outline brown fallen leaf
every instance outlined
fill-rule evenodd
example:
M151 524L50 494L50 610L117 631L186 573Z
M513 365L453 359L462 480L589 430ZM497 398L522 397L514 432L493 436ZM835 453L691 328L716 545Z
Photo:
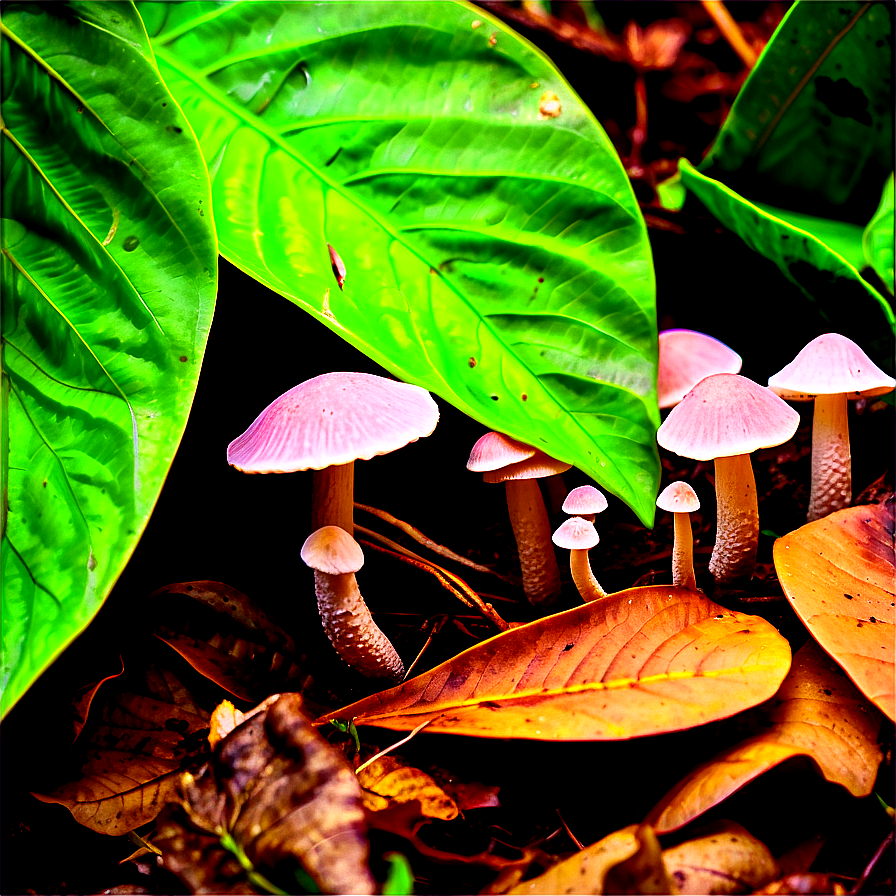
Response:
M120 670L104 677L98 681L90 683L79 688L72 700L72 717L71 721L72 735L72 741L76 740L80 734L86 722L93 699L101 685L120 676L124 671L123 659Z
M172 673L152 668L145 675L145 683L150 694L114 693L103 699L79 741L86 741L87 752L78 779L64 784L48 794L32 793L39 801L64 805L79 823L95 831L111 835L124 834L154 819L170 798L183 768L199 764L207 751L207 714L196 705L183 686Z
M370 811L380 811L398 803L407 803L415 799L419 802L421 815L426 818L452 820L458 816L458 805L435 781L430 775L410 765L401 757L394 755L383 755L358 771L357 776L361 786L364 805Z
M149 596L155 636L179 653L193 668L241 700L253 701L276 689L296 688L304 691L311 682L304 680L298 665L304 658L298 656L294 640L247 596L224 583L204 580L166 585Z
M185 774L180 783L177 802L160 817L155 845L163 851L163 863L194 893L252 893L256 884L271 892L270 883L291 893L302 887L303 874L309 876L322 893L374 893L377 887L368 867L369 848L359 783L346 759L314 730L303 711L299 694L281 694L264 709L251 715L218 743L209 762L195 775Z
M806 525L777 540L774 545L774 562L781 585L792 606L815 639L842 667L863 693L892 720L896 720L894 701L894 645L896 614L894 610L894 506L891 500L882 504L848 508Z
M661 833L676 830L720 802L763 773L794 756L809 756L826 779L842 785L857 797L871 793L882 757L877 738L882 718L834 663L811 639L795 655L791 672L774 698L745 717L760 733L722 752L690 773L661 799L645 819Z
M754 891L755 896L791 896L796 893L802 896L845 896L848 890L838 881L832 879L831 875L823 873L812 873L808 872L788 875L761 888Z
M734 821L720 820L695 832L699 836L663 851L663 861L680 894L705 894L711 896L718 894L746 894L774 880L778 873L778 866L769 848Z
M727 610L700 594L671 586L649 586L620 592L499 634L399 686L375 694L320 718L316 725L335 719L405 731L432 719L427 730L488 737L515 737L548 740L614 740L683 729L735 714L773 696L790 667L790 644L764 619Z
M604 881L603 892L615 894L675 894L679 892L667 869L661 847L654 831L649 825L642 824L635 829L635 837L638 847L634 854L609 868Z
M539 876L523 882L509 890L509 894L530 894L534 896L553 894L603 894L607 871L635 855L639 848L639 841L636 835L638 825L631 825L605 837L581 851L558 863Z

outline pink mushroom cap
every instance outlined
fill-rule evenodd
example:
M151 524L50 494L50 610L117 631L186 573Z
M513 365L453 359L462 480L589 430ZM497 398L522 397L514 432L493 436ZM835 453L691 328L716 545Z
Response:
M427 391L417 386L370 374L354 372L334 372L320 375L297 385L268 405L245 432L228 445L227 462L246 473L266 473L321 469L386 454L433 432L439 418L438 406Z
M700 502L694 490L688 483L681 481L674 481L657 496L656 505L662 510L675 513L689 513L700 509Z
M604 494L599 489L587 484L571 490L562 504L562 509L565 513L578 515L585 514L595 514L604 511L608 506L608 502Z
M571 550L588 550L596 546L599 542L599 536L593 523L577 516L564 521L552 535L552 541L559 547Z
M472 449L466 467L473 472L484 472L497 470L507 466L530 458L537 453L538 449L514 439L501 433L489 432L476 441Z
M657 384L659 408L669 408L675 406L699 381L712 374L723 373L738 374L742 365L741 357L721 341L701 332L685 329L671 329L659 332L659 358Z

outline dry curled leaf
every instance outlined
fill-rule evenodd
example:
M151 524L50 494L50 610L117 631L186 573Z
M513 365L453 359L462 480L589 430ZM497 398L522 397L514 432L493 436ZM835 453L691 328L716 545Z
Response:
M377 887L368 867L369 850L359 783L346 759L314 730L303 711L299 694L284 694L272 699L268 706L250 716L218 743L209 762L195 776L185 775L180 785L177 806L170 808L159 820L156 844L162 851L164 864L194 893L254 892L249 883L259 876L290 892L296 891L297 877L307 873L322 893L374 893Z
M403 758L393 755L383 755L358 771L357 776L362 789L365 808L371 811L383 810L397 803L407 803L415 799L419 802L421 815L427 818L450 820L458 816L458 808L455 802L435 781L431 776L407 763Z
M632 855L608 869L604 884L604 892L615 894L676 894L678 890L670 877L664 861L663 852L653 829L648 825L642 824L636 828L634 835L639 848Z
M894 645L896 614L894 558L894 508L892 499L884 504L847 508L806 525L777 540L774 546L774 563L783 589L792 606L815 639L842 667L863 693L892 720L896 720L894 700Z
M183 685L168 671L151 669L145 676L147 694L119 693L104 694L99 707L94 700L94 710L79 741L85 741L86 754L78 779L64 784L48 794L33 793L42 802L63 804L79 823L95 831L111 835L124 834L154 819L173 794L176 782L184 768L201 763L207 748L208 715L195 704Z
M664 863L679 893L713 896L717 894L746 894L774 880L778 873L777 864L769 848L734 821L720 820L694 833L699 836L663 851Z
M794 657L792 670L774 698L752 712L744 721L751 722L760 733L719 754L690 773L666 794L646 818L660 833L676 830L720 802L763 773L794 756L808 756L826 778L847 788L854 796L866 796L872 791L882 756L877 740L881 717L836 665L810 640Z
M831 875L818 872L807 872L788 875L761 888L754 891L754 896L792 896L796 894L803 896L845 896L848 890L838 881L832 879Z
M432 719L427 730L488 737L515 737L549 740L613 740L683 729L735 714L773 696L790 667L790 646L766 620L727 610L699 594L669 585L630 589L518 627L480 643L448 661L396 687L372 695L318 720L339 719L404 731Z

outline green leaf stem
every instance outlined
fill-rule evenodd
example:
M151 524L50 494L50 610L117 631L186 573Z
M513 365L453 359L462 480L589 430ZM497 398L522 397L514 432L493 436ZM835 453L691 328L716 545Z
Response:
M92 619L126 563L148 519L186 424L210 324L216 285L216 251L207 174L191 130L159 76L142 22L132 3L5 3L2 24L2 171L3 175L2 324L2 713L6 713L50 663Z
M400 378L427 388L472 417L578 467L631 506L646 524L652 524L659 469L654 437L657 426L655 288L646 229L628 180L609 140L563 78L541 53L481 10L457 2L292 3L150 3L139 3L163 76L195 129L211 171L216 225L223 256L287 298ZM332 272L328 243L345 265L344 290ZM298 352L314 341L314 327L295 334Z

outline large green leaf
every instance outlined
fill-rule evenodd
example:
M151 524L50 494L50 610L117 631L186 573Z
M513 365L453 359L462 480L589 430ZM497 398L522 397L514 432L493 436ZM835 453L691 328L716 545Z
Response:
M162 74L193 125L211 169L216 220L222 255L289 299L395 374L434 392L478 420L574 464L629 504L647 524L652 524L659 467L653 436L659 421L655 395L656 334L653 274L645 227L626 176L605 134L546 57L482 11L462 4L441 2L285 3L140 3ZM342 292L331 270L327 244L335 248L347 271ZM296 334L297 352L314 343L314 328Z
M894 174L891 173L884 187L878 208L862 235L862 247L865 259L875 271L892 295L894 291L894 236L894 191Z
M831 222L799 215L752 203L719 181L711 179L682 159L680 165L682 181L719 221L741 237L749 247L774 262L788 279L799 287L809 300L827 329L835 330L853 339L878 357L889 358L892 353L894 317L892 308L885 298L867 282L850 262L819 237L819 231L830 240L833 233L844 245L839 246L854 257L857 248L861 249L861 229L842 222ZM773 320L782 313L775 291L771 290L766 295L757 295L751 314L766 314Z
M892 46L892 4L851 1L832 3L798 1L787 13L745 83L700 170L753 200L824 217L844 219L865 227L879 199L881 186L893 167L893 100L891 86Z
M129 557L147 521L184 428L205 346L215 296L216 254L207 173L190 128L161 81L140 19L131 3L4 3L2 27L2 105L3 238L2 257L3 534L2 549L2 711L7 712L33 681L93 617Z

